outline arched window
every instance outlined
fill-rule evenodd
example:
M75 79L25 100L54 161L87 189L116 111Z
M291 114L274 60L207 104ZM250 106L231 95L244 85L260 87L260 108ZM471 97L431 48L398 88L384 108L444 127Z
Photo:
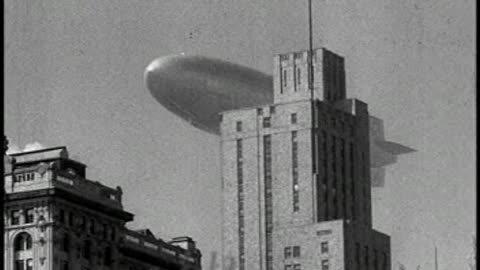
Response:
M30 250L32 247L32 240L31 236L27 233L24 232L17 235L14 241L14 250L15 252L22 251Z
M23 232L16 236L14 240L14 256L15 260L14 265L14 270L33 270L33 266L32 241L30 234Z

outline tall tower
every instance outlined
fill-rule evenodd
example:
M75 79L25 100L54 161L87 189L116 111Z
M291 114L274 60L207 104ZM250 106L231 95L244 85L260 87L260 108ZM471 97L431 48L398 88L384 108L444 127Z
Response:
M223 113L221 127L223 207L223 246L225 269L256 269L267 270L288 269L293 270L308 269L367 269L390 270L390 241L388 236L372 229L368 112L367 105L359 100L346 98L344 58L324 48L312 50L313 95L308 86L309 70L309 51L282 54L274 57L274 104L257 108L247 108Z

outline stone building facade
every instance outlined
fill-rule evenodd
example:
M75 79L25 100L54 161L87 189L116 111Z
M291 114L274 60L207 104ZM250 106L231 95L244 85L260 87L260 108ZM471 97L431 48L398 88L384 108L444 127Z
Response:
M201 255L192 239L187 237L176 238L168 242L158 239L148 230L131 231L125 227L126 223L133 220L133 215L122 208L122 191L120 187L114 189L97 182L86 179L86 166L79 162L69 159L67 149L63 147L53 148L4 156L5 172L5 236L4 250L5 270L90 270L99 269L152 270L169 269L196 270L201 269Z
M221 135L223 207L223 244L224 268L244 270L256 269L263 270L328 270L333 269L390 270L390 240L388 236L373 229L372 225L369 138L369 116L367 105L359 100L346 98L346 91L344 59L329 50L323 48L313 50L311 70L309 63L309 51L282 54L274 57L274 103L256 108L246 108L222 113ZM312 88L309 87L309 70L313 71Z

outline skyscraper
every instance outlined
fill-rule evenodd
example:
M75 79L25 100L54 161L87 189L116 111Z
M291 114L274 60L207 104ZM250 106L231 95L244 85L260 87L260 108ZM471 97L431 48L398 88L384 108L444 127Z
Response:
M258 269L263 270L366 269L390 270L390 238L372 228L370 168L369 151L369 116L366 104L356 99L346 99L346 90L344 59L329 50L322 48L312 50L312 56L306 51L278 55L274 57L274 103L256 108L246 108L222 113L221 131L223 210L223 241L224 269ZM313 70L311 87L309 87L309 71ZM312 70L309 64L310 58L312 62Z

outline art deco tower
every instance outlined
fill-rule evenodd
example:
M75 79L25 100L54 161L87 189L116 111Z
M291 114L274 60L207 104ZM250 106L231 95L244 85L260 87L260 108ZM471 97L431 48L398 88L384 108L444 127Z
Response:
M388 236L372 229L369 145L369 115L366 104L358 100L346 98L346 89L344 59L325 48L312 50L313 86L309 88L309 52L305 51L274 56L274 103L258 108L247 108L223 113L221 127L223 205L223 243L224 269L255 270L289 270L366 269L390 270L390 240Z

